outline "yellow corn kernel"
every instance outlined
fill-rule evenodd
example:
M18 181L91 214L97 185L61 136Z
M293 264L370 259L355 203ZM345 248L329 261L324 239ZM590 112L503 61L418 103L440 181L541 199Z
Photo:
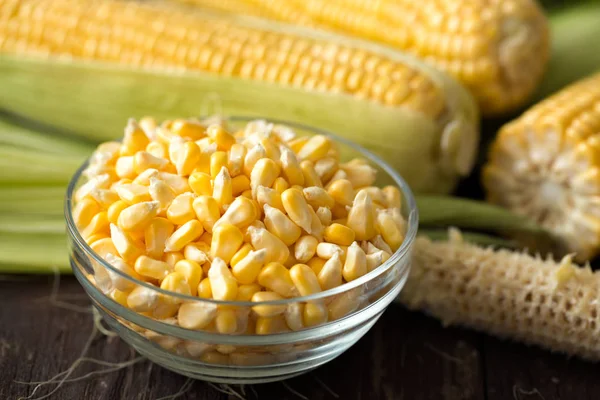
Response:
M149 186L149 193L152 200L159 202L161 212L166 211L171 204L175 198L175 194L171 187L161 180L155 178L151 178Z
M371 186L375 182L377 170L371 166L367 164L360 164L351 162L349 163L340 164L340 169L346 172L346 179L350 181L354 188L358 188Z
M320 292L321 290L317 277L313 270L307 265L303 264L295 264L290 270L290 276L292 280L300 295L305 296Z
M111 238L106 237L89 243L92 250L102 258L106 258L110 254L116 255L118 252Z
M260 285L255 283L251 283L253 284L243 284L238 287L238 292L237 296L236 301L251 301L252 297L255 293L260 292L262 289Z
M200 361L207 364L214 364L225 365L229 364L229 355L222 354L216 351L207 351L200 356Z
M167 159L168 157L168 151L167 147L164 143L156 142L158 141L155 141L151 142L146 146L145 151L149 153L155 157L163 159Z
M231 224L225 223L218 225L213 231L211 246L211 256L214 258L220 258L227 264L242 245L244 241L244 236L240 229Z
M183 273L174 271L167 274L162 281L160 287L164 290L180 294L187 295L191 295L190 285L188 283ZM168 303L175 303L179 301L174 297L169 296L165 296L161 299Z
M323 290L327 290L342 285L343 270L343 266L340 253L336 253L324 263L321 268L317 275L320 286Z
M210 280L210 285L213 298L217 300L235 300L237 296L237 281L233 276L225 261L217 257L212 260L211 266L208 272L208 277Z
M155 178L155 180L158 176L158 172L160 172L156 169L150 168L152 169L147 169L139 174L131 183L132 183L145 186L149 186L150 184L150 179Z
M301 160L309 160L315 162L322 158L326 157L328 152L331 147L331 142L326 136L322 135L315 135L310 138L301 148L297 153L298 158Z
M304 174L297 159L295 154L289 149L282 147L281 152L280 161L283 170L283 174L289 183L289 185L304 185Z
M310 207L306 201L301 191L295 188L290 188L283 192L281 196L282 203L285 211L293 222L310 234L311 233L312 215L310 212Z
M323 259L319 257L314 257L309 260L306 263L313 271L317 276L320 272L327 261L327 260Z
M367 187L363 187L362 190L364 190L368 192L372 199L375 207L381 209L386 207L386 201L385 196L383 192L379 187L374 186L371 186ZM357 194L360 189L359 189L355 191L356 193Z
M264 222L267 229L284 242L286 246L290 246L296 242L301 235L301 229L282 212L275 208L265 204L264 207Z
M162 171L158 173L157 178L165 182L173 191L177 195L190 191L190 188L188 184L188 179L182 176L168 172Z
M283 177L280 177L276 178L273 184L273 188L276 192L280 194L282 193L290 187L290 185Z
M106 239L110 239L107 234L103 233L98 233L100 234L95 234L87 238L86 237L86 242L90 245L99 240Z
M333 223L325 229L324 234L324 239L328 242L336 244L343 246L350 246L354 241L355 237L355 233L349 228L343 225L337 223Z
M163 261L165 262L173 268L177 262L184 259L185 258L183 254L182 253L178 251L173 251L175 252L168 252L163 255Z
M332 222L332 213L330 209L325 207L319 207L316 212L316 214L320 221L323 226L327 226L331 224Z
M237 143L232 145L229 151L229 155L228 168L230 173L232 177L236 177L243 172L244 159L246 155L246 146Z
M139 312L146 312L151 311L158 305L159 299L158 293L154 290L143 286L139 286L134 289L130 293L127 298L127 306L134 311Z
M94 199L84 198L76 204L73 210L73 218L76 225L80 230L84 228L89 224L93 217L101 211L101 207L99 205ZM110 214L109 215L109 221L111 221Z
M114 224L110 224L110 230L111 238L113 242L115 247L122 258L127 261L134 260L138 257L144 252L143 247L143 243L133 240L130 235L124 232L121 228Z
M375 252L379 250L383 250L389 254L393 254L394 251L391 248L387 243L382 237L381 235L377 235L369 242L368 243L368 248L367 253L371 253Z
M159 202L152 201L150 202L142 202L130 206L121 211L118 217L118 226L127 231L133 231L144 230L152 221L158 213L160 205Z
M207 252L197 243L190 243L184 247L183 253L186 260L192 261L200 265L204 264L209 260Z
M251 308L259 317L272 317L283 314L286 309L286 305L258 305ZM268 291L259 291L252 296L251 301L259 303L260 302L281 300L284 298L277 293Z
M165 262L161 261L142 255L136 259L134 266L134 270L140 275L145 277L149 277L154 279L161 280L165 278L172 270L172 266Z
M379 250L379 251L369 254L368 253L366 257L367 261L367 272L369 272L375 269L381 265L390 258L390 254L382 250Z
M267 253L265 249L250 252L242 259L236 265L232 267L232 273L239 283L244 284L250 284L255 282L265 262Z
M194 301L196 302L183 303L180 307L177 314L178 324L185 329L191 329L198 330L207 327L214 319L217 314L217 309L216 305L199 301Z
M104 209L108 208L120 199L116 193L111 190L105 189L94 189L90 191L89 196L92 200L96 201L96 203Z
M309 136L301 136L303 137L298 137L293 139L289 141L288 145L292 151L296 154L300 152L300 151L310 138Z
M165 251L169 252L172 251L179 251L186 245L197 239L202 235L203 231L202 225L199 221L194 219L185 223L176 230L173 233L167 240L165 243Z
M260 335L275 334L285 332L289 330L283 316L279 315L272 317L258 317L256 320L256 334Z
M317 244L316 253L319 257L326 259L330 259L334 254L339 253L340 257L343 258L345 257L345 252L347 248L346 246L341 246L336 244L330 243L323 243L325 242Z
M194 195L190 193L183 193L174 198L167 210L166 215L168 219L176 225L182 225L196 217L196 214L192 205L194 200Z
M188 183L193 192L197 195L212 195L213 190L211 180L211 176L202 172L195 172L190 175L188 179Z
M305 327L310 327L319 325L323 324L327 322L328 316L328 310L324 305L316 303L308 303L304 305L303 316L303 322Z
M116 175L120 178L125 178L132 179L136 176L135 169L135 164L133 156L122 156L117 159L115 166L115 171Z
M299 238L296 242L294 246L294 257L300 262L306 262L312 258L315 254L319 243L315 237L308 235L306 235Z
M366 190L360 190L355 197L353 204L348 214L347 226L354 231L357 240L369 240L377 234L375 223L376 218L375 211L371 197Z
M125 128L124 132L124 136L120 150L120 154L125 156L128 155L132 155L139 151L143 150L150 143L149 139L144 131L134 119L129 119Z
M275 262L284 263L287 259L289 255L289 250L283 241L264 228L257 228L253 226L249 226L247 230L252 245L256 250L265 249L267 253L265 262Z
M280 263L276 262L270 262L261 271L258 276L258 283L269 290L275 292L284 297L293 297L298 293L290 276L289 270Z
M141 174L149 169L160 170L164 169L167 165L169 161L164 158L160 158L155 156L149 152L145 151L138 151L134 156L134 163L133 161L134 170L136 174Z
M200 139L204 136L205 132L205 128L199 123L192 121L182 119L178 119L173 121L169 128L171 132L178 136L192 140L196 140Z
M197 289L197 293L198 297L210 299L212 298L212 290L210 282L210 280L207 276L207 278L202 279L199 284Z
M246 243L237 251L231 259L230 264L232 268L245 257L253 250L251 244L247 243Z
M348 248L346 254L346 258L343 269L343 276L346 281L349 282L362 276L367 273L367 260L366 255L362 248L355 242L350 246Z
M278 146L272 139L263 137L259 139L259 142L265 150L266 152L266 157L272 160L279 160L281 155L281 152Z
M249 199L252 199L253 197L252 191L250 189L243 191L240 195Z
M206 132L207 136L215 143L216 143L219 150L230 150L235 143L236 145L236 141L235 137L225 130L224 127L219 124L212 124L207 127Z
M282 201L281 195L273 189L264 187L265 186L258 186L256 194L256 199L258 203L261 208L266 204L267 204L282 211L285 211Z
M258 212L253 201L245 197L237 197L231 204L221 218L216 222L215 227L219 226L222 224L229 224L234 225L241 229L246 227L259 218Z
M266 151L262 145L257 145L248 150L244 159L244 164L243 166L244 174L250 177L253 169L257 161L266 157L267 157Z
M144 232L146 251L149 257L158 259L162 257L164 253L164 245L167 239L173 234L175 227L170 221L164 218L154 218L146 228Z
M222 334L232 334L236 332L238 328L237 325L237 318L236 314L234 310L227 309L223 309L218 311L215 320L215 324L218 332Z
M109 221L114 224L118 224L118 220L119 216L123 210L129 207L129 203L126 202L122 200L117 200L117 201L113 203L108 207L107 212L107 216ZM95 201L93 203L97 204Z
M213 191L213 196L219 205L222 210L233 201L232 189L232 185L231 178L228 171L226 167L222 167L220 172L217 175L214 180Z
M241 193L245 191L250 189L250 179L245 175L239 175L232 178L232 195L235 197L239 196Z
M111 178L109 174L100 174L102 175L95 176L91 178L77 189L74 197L76 202L80 202L90 194L93 190L98 189L108 189L111 183Z
M338 162L335 158L331 157L325 157L315 162L314 168L321 181L325 183L329 181L333 176L338 169Z
M203 227L207 232L212 233L214 225L219 219L221 215L220 214L219 205L213 197L205 195L201 195L194 199L192 203L192 207L196 217L201 222Z
M307 187L323 187L322 183L314 168L314 164L310 161L306 160L300 163L300 167L303 173L304 179L304 185Z
M194 296L197 294L197 289L200 282L203 276L203 270L197 262L186 259L184 259L177 262L174 266L173 271L181 274L185 279L188 285L190 290L190 294Z
M127 307L128 306L127 301L129 294L128 292L117 290L119 289L114 289L110 292L109 297L119 304L125 307Z
M333 321L341 318L355 311L359 307L361 299L360 296L360 290L354 289L347 292L337 295L335 299L333 299L331 303L328 304L328 311L329 321Z
M83 238L87 240L89 238L94 235L101 234L108 235L109 232L110 222L108 219L107 212L102 211L104 212L100 212L94 216L86 227L81 233Z
M322 207L330 208L334 206L335 202L333 198L326 190L321 187L315 186L303 188L303 194L307 202L316 210Z
M292 303L288 304L284 313L284 318L287 325L290 330L294 331L298 331L304 329L303 316L304 309L304 305L300 303Z
M182 176L186 176L190 175L197 165L201 158L201 153L200 149L196 143L192 141L185 141L181 139L179 140L172 140L169 145L169 155L172 162L176 169L178 175Z
M228 164L228 157L226 152L222 151L217 151L212 153L210 157L210 176L214 179L219 173L223 167L227 168Z
M133 204L146 201L150 201L151 199L149 192L149 188L145 186L136 184L121 184L123 185L118 185L115 189L120 199L128 203L129 204Z
M332 182L328 187L327 191L337 204L344 206L351 206L353 202L354 198L354 192L352 184L346 179L342 179Z
M400 247L404 239L404 235L396 224L393 220L389 211L387 210L381 210L377 212L376 223L376 227L385 241L390 247L394 251Z
M254 194L256 194L256 191L259 186L270 187L272 186L276 178L279 176L280 168L274 161L268 158L262 158L256 162L253 168L250 176L251 188Z

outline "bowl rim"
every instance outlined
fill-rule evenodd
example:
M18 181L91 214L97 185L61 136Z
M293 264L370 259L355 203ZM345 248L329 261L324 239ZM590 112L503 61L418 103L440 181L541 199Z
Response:
M404 197L408 212L406 235L401 245L390 257L386 262L361 277L331 289L305 296L300 296L276 300L258 302L244 301L227 301L210 299L168 291L144 281L136 279L114 267L93 250L82 237L75 224L72 212L73 198L74 192L83 172L89 163L89 156L77 170L72 177L67 188L64 204L64 212L67 228L67 232L78 248L82 249L93 260L111 272L138 285L154 291L159 294L179 299L185 302L196 302L212 304L219 306L251 307L259 305L286 305L301 302L312 302L350 291L374 279L387 271L394 266L410 252L418 230L418 211L415 199L411 189L401 175L385 161L371 151L352 141L323 129L296 122L249 115L232 115L221 117L224 122L238 123L262 120L269 124L283 125L291 128L309 132L315 135L324 135L355 150L360 153L387 173L392 178Z

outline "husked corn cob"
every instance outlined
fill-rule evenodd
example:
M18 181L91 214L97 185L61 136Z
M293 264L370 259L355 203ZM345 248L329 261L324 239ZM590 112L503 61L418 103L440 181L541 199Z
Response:
M571 262L571 256L567 256L559 263L526 254L480 247L464 242L459 232L453 232L449 241L433 242L424 237L418 237L414 248L412 269L405 287L399 297L399 301L410 309L423 311L439 319L446 325L463 325L496 335L543 347L547 349L593 360L600 360L600 306L597 300L600 295L600 273L595 273L588 267L579 267Z
M600 73L572 85L534 106L519 118L503 126L491 148L488 161L483 170L483 182L490 202L503 206L519 214L529 217L564 240L570 251L575 252L576 260L588 260L598 253L600 246L600 162L598 156L600 149Z
M496 0L492 1L476 0L456 0L449 2L430 0L416 2L412 0L240 0L175 0L179 2L235 13L258 16L305 26L316 27L379 42L413 53L454 76L466 85L476 97L485 115L504 113L521 105L534 90L542 77L549 57L549 35L548 22L536 0Z
M249 114L300 122L310 115L311 124L335 131L344 132L392 163L416 191L447 192L453 188L458 178L471 172L478 141L477 110L472 98L457 82L415 58L383 46L337 35L240 17L198 12L166 2L149 2L106 0L21 0L0 3L0 108L71 131L104 140L113 138L123 120L131 116L154 115L159 118L208 113L211 99L218 98L217 104L225 114ZM301 166L302 174L318 186L319 175L309 156ZM125 176L133 171L133 159L121 160L120 169ZM156 157L165 150L153 145L147 152ZM41 71L52 79L38 80ZM157 163L144 153L145 163ZM212 169L202 171L210 175Z

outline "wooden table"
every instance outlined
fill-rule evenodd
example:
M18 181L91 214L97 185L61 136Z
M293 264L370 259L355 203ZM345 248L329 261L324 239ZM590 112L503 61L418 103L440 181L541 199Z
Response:
M417 313L409 312L394 304L385 313L369 333L348 351L333 361L305 375L280 383L245 386L245 399L275 399L280 400L317 399L473 400L600 400L600 366L499 340L468 330L441 327L437 321ZM0 400L12 400L31 394L32 387L14 382L46 380L69 367L81 352L92 331L92 314L66 310L49 301L53 277L25 277L13 276L0 279ZM148 399L154 400L177 393L188 379L143 360L123 370L64 385L49 399L89 400ZM128 360L136 357L121 339L97 335L88 353L89 357L115 362ZM82 306L89 304L78 282L72 277L62 277L58 299ZM233 399L237 397L221 393L207 383L194 381L189 390L177 399ZM80 376L99 367L84 363L72 377ZM53 386L38 389L35 397L47 394ZM234 387L240 394L242 388Z

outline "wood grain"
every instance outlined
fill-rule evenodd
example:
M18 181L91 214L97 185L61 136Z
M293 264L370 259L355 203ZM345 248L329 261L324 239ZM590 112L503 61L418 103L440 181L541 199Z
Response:
M287 381L244 388L246 400L262 399L295 400L306 398L312 400L348 399L417 400L530 400L538 399L589 400L600 398L599 366L511 343L501 341L467 330L442 328L437 321L393 304L370 332L352 348L333 361L305 375ZM48 299L52 285L52 277L9 277L0 282L0 399L12 400L30 395L33 387L14 382L46 380L69 367L79 355L89 337L92 327L91 314L67 310L50 303ZM123 370L64 385L49 399L154 400L177 393L188 380L145 360ZM137 357L121 339L98 335L92 343L87 356L111 362L125 361ZM205 382L193 381L189 390L177 399L202 400L228 400L236 398L220 392ZM85 306L89 304L75 278L67 277L61 283L59 298L67 300L68 304ZM79 367L72 377L81 376L98 368L85 363ZM35 396L47 394L54 387L48 386L38 390Z

